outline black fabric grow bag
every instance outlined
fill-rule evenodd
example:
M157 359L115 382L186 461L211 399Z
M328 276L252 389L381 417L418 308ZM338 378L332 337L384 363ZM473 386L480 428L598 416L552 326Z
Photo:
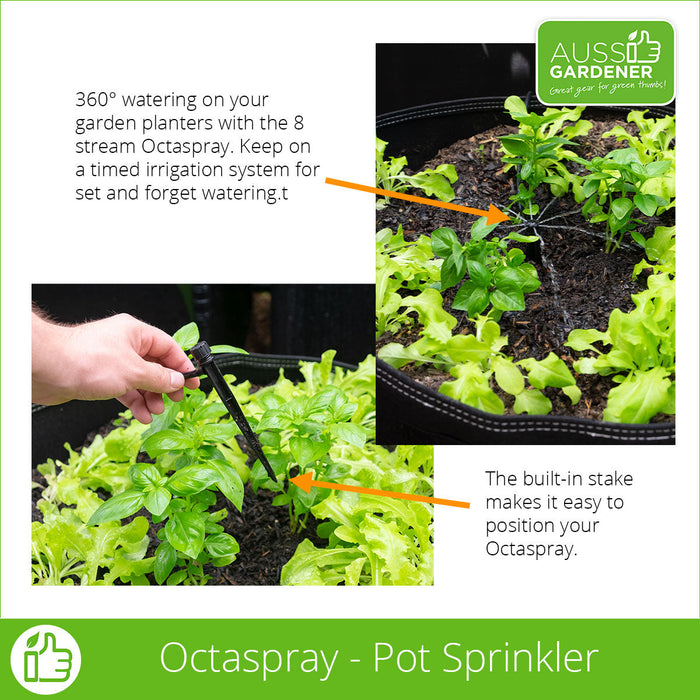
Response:
M675 444L675 422L639 425L621 424L568 417L546 416L500 416L479 411L423 386L378 359L377 364L377 442L388 444ZM512 123L504 108L505 96L456 100L414 107L378 116L376 125L378 137L388 142L387 155L406 156L411 169L418 169L441 149L460 139L464 139L498 125ZM611 112L625 114L636 108L625 106L607 106L603 108L587 107L585 116L595 118ZM648 107L648 115L656 118L675 113L672 106ZM545 109L534 97L530 97L530 109Z
M50 458L61 457L64 443L68 442L73 447L82 445L87 434L114 419L121 411L125 410L124 406L116 400L106 401L72 401L65 404L54 406L32 405L32 465L40 464ZM319 362L320 358L311 357L249 354L221 354L216 357L217 364L225 374L234 374L239 381L249 380L252 384L265 385L276 382L280 369L283 369L286 377L293 381L303 381L303 376L299 370L299 361ZM334 366L356 370L355 366L341 362L334 362ZM211 391L211 386L207 379L201 379L201 386L206 391Z

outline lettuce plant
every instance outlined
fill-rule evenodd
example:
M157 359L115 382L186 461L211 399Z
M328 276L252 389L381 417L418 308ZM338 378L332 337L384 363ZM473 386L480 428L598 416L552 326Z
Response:
M451 201L455 196L452 185L458 178L454 165L446 164L441 165L434 169L425 169L413 175L409 175L403 172L408 160L404 157L392 157L387 161L383 159L387 143L377 137L375 151L376 186L381 189L398 192L406 192L410 187L422 190L428 196L434 196L445 202ZM383 201L378 199L377 208L382 208L389 199L385 197Z
M51 508L44 502L42 509L45 521L32 523L32 584L37 585L73 585L76 581L81 585L111 585L117 580L135 585L149 584L145 575L153 570L153 558L144 558L149 543L147 519L141 516L124 525L115 522L105 523L95 527L87 527L73 508Z
M318 526L318 535L329 540L327 548L318 548L307 539L299 545L294 555L282 569L281 584L287 585L433 585L433 505L347 492L334 491L310 509L314 516L324 521ZM348 470L342 481L372 488L427 495L433 495L433 446L399 446L393 451L372 444L362 449L349 446L342 459Z
M414 242L404 240L403 227L399 226L396 235L388 228L378 232L376 238L376 329L377 338L386 332L396 333L403 325L411 325L412 321L407 311L401 312L402 292L418 290L427 285L438 283L440 279L440 262L434 258L431 246L431 239L423 234Z
M633 272L634 277L638 276L642 270L649 269L654 273L663 272L667 273L672 276L675 276L675 262L676 256L675 235L676 227L668 227L659 226L654 229L654 235L644 242L645 255L648 260L644 259L637 264Z
M394 342L379 349L379 357L397 369L413 361L417 365L429 363L447 369L455 379L441 384L440 392L475 408L497 414L503 414L506 406L494 389L493 382L504 392L514 397L513 410L517 413L548 414L552 407L550 399L541 392L547 388L559 388L575 405L581 396L573 376L563 360L552 353L542 360L528 358L517 362L501 351L507 344L507 337L501 335L498 324L487 316L479 316L475 323L475 333L452 335L451 330L457 321L441 308L441 297L435 289L427 289L420 295L425 297L420 314L425 325L421 338L407 347Z
M675 414L675 268L674 263L675 243L674 228L657 227L655 234L647 243L647 254L658 264L652 265L644 260L635 268L635 274L650 266L653 273L647 279L647 289L632 296L635 308L627 313L615 308L610 314L607 331L575 329L570 333L566 345L577 351L590 353L575 363L575 370L585 374L611 375L617 386L610 390L604 416L605 420L629 423L645 423L658 414Z
M59 504L74 507L77 516L83 522L87 522L92 514L101 502L95 490L100 489L115 495L129 488L131 483L127 473L130 464L136 461L146 426L136 422L126 422L130 412L123 412L118 420L123 426L104 437L97 435L89 446L84 448L78 454L66 442L64 446L68 453L68 459L64 461L50 459L45 463L38 466L38 470L45 478L47 485L43 492L39 507L44 505L55 507Z
M636 125L638 129L638 135L631 133L624 127L619 125L604 133L602 137L615 136L620 141L626 141L628 145L636 150L642 163L646 164L660 160L669 161L675 164L675 152L674 143L676 131L675 116L669 115L656 119L645 117L646 111L631 111L627 116L627 121Z
M140 584L148 582L145 576L153 568L153 558L145 558L148 542L146 518L138 517L128 524L108 523L95 527L85 526L101 501L95 490L99 489L117 495L130 487L130 481L127 472L130 464L136 459L141 441L141 435L146 426L133 422L109 433L106 437L96 436L91 445L77 453L67 444L68 459L64 461L51 459L37 468L47 482L37 506L43 514L43 522L32 522L32 582L37 585L108 585L119 579L125 583ZM125 422L130 412L121 413L120 420Z

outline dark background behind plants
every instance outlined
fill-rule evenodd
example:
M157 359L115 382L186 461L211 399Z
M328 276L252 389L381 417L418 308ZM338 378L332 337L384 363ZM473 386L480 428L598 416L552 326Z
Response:
M57 321L68 323L79 323L122 312L128 313L171 334L190 321L195 321L200 329L201 337L211 344L228 344L242 347L250 352L319 357L326 349L337 349L337 360L355 364L374 351L374 287L370 285L220 285L191 284L175 285L121 285L99 284L73 285L40 285L32 287L32 300Z
M377 79L376 112L381 114L418 105L464 98L513 94L524 95L534 86L535 54L535 44L429 44L378 44L376 48L376 71ZM498 86L498 92L494 92L494 85Z
M318 357L327 349L337 349L336 360L355 365L375 351L374 330L374 285L175 285L49 284L32 286L32 300L57 321L68 323L78 323L122 312L128 313L171 334L193 320L199 325L201 338L212 344L229 344L257 353ZM38 411L51 417L35 415L32 444L33 465L63 454L62 443L82 444L88 432L110 421L124 408L117 400L87 402L75 401Z

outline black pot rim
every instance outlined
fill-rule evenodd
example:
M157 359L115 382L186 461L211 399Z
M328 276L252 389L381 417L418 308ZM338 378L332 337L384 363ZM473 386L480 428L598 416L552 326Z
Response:
M395 125L438 116L446 116L454 114L465 114L494 110L505 112L503 105L508 96L465 98L415 106L381 114L376 117L376 128L379 129ZM656 117L675 114L675 102L670 105L640 106L610 105L592 105L585 108L590 111L618 112L626 114L635 110L647 110L651 116ZM544 105L533 95L519 95L524 101L529 98L529 105L535 109L546 109L549 105Z
M82 443L88 433L115 418L125 407L115 399L101 401L71 401L64 404L49 406L32 404L32 464L36 465L58 455L63 444L67 442L74 447ZM240 376L239 380L251 379L254 383L263 384L273 381L277 372L282 369L289 374L299 371L299 362L319 362L321 358L310 356L275 355L261 354L223 353L215 355L217 363L224 374L250 373L250 376ZM356 365L334 360L333 366L347 370L356 370ZM207 388L207 378L202 378L203 386ZM302 378L299 372L297 379Z
M505 441L517 435L531 437L535 434L545 434L552 437L551 443L567 442L576 437L606 441L653 444L667 443L675 439L675 423L635 424L615 423L568 416L538 415L502 415L488 413L472 407L418 383L402 372L377 358L377 384L402 396L405 400L418 402L423 409L435 411L441 416L442 427L446 429L456 425L488 433L494 436L503 436ZM446 435L453 434L454 430L447 430Z

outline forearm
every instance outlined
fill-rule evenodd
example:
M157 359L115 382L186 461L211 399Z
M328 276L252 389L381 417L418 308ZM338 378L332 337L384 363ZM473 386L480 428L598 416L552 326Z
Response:
M72 344L75 328L54 323L36 311L32 311L32 402L50 405L61 403L75 398L75 381L67 353Z
M169 335L126 314L120 314L108 318L73 326L56 324L35 311L32 315L32 398L34 402L52 405L75 399L93 400L98 399L117 398L130 408L137 418L148 423L151 414L163 411L163 393L175 401L181 400L183 386L195 388L200 384L196 378L185 381L183 373L193 368L186 355Z

